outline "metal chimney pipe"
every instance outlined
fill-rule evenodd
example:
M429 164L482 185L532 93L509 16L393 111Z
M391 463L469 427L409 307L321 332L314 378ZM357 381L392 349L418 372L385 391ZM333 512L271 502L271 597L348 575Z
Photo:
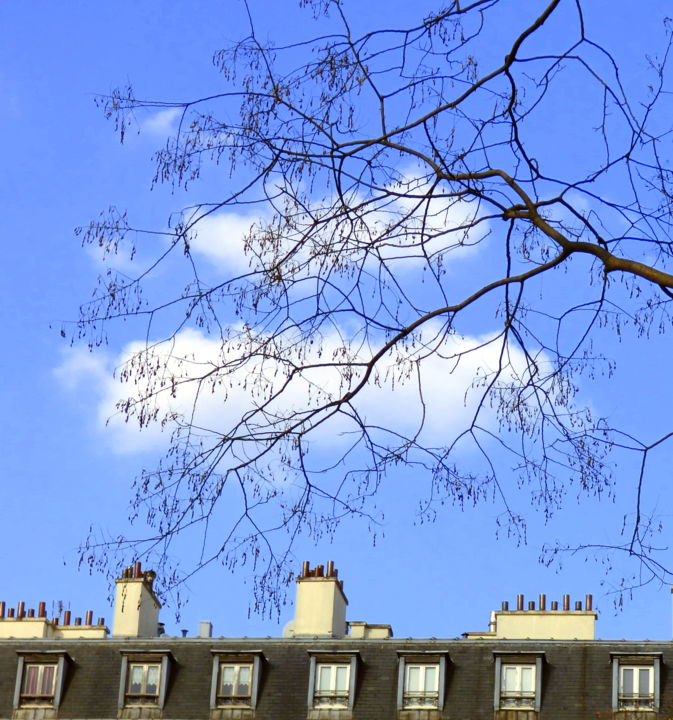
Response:
M308 577L309 575L310 569L310 565L309 561L304 561L302 565L302 570L301 577Z
M63 616L63 624L64 626L68 626L70 625L71 617L71 611L69 610L65 610Z
M5 601L0 601L0 619L4 619L5 615Z
M552 601L551 604L551 610L553 611L557 611L558 609L558 601Z
M13 607L11 607L7 609L7 618L9 619L13 619L14 617L15 611Z
M575 604L575 611L582 611L582 602L580 601L576 601Z
M564 594L563 597L563 611L569 611L570 609L570 597L568 594Z
M38 607L38 617L42 618L46 618L46 603L42 601L43 602L39 602Z
M508 611L509 609L509 605L508 601L502 601L502 606L501 606L503 611Z
M587 594L585 600L585 609L588 611L592 611L593 607L593 598L591 594Z
M82 624L82 618L80 617L75 617L74 621L74 625L77 626L81 626Z
M98 620L98 626L104 626L105 624L105 622L104 617L99 617Z
M85 623L87 626L91 626L93 622L93 614L92 610L88 610L85 615Z
M140 561L136 561L134 565L134 577L137 578L141 578L142 576L141 563Z
M21 619L25 617L25 605L24 601L20 601L18 604L16 618Z
M539 610L543 611L546 610L546 595L544 594L540 594L539 597Z
M34 618L35 616L35 611L33 608L29 608L27 612L27 617L30 618Z
M522 594L518 594L517 597L517 611L522 611L524 608L524 595Z
M528 604L528 610L530 611L534 611L535 609L535 602L533 601L529 601Z
M334 562L330 559L327 564L327 574L326 572L327 577L333 577L334 571Z

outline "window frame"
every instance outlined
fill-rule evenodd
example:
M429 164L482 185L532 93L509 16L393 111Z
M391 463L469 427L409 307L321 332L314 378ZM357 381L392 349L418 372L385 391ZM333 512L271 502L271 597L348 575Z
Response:
M357 669L359 653L351 651L341 652L310 652L308 699L308 709L314 711L319 711L323 710L332 712L353 711L357 681ZM315 700L318 672L320 666L348 666L348 692L345 704L339 705L316 704Z
M495 652L495 659L494 710L499 711L506 711L527 710L539 713L541 708L542 682L542 664L544 657L544 653L501 653ZM502 688L502 680L504 668L509 666L530 667L534 668L534 694L533 701L530 706L519 706L503 705Z
M150 653L141 651L122 651L121 670L118 706L120 710L131 709L164 709L167 690L171 655L170 651L155 651ZM129 696L138 695L127 691L130 679L130 673L132 665L158 665L160 674L155 702L137 702L129 701Z
M397 701L397 711L430 710L442 710L444 706L446 679L446 671L448 656L448 651L406 652L397 651L399 655L398 668ZM411 666L436 666L438 671L437 692L437 701L435 705L422 704L424 705L405 703L407 674L407 669Z
M128 661L127 670L127 676L125 692L125 706L154 706L158 705L159 700L162 669L160 661L140 661L132 659ZM136 669L140 669L140 678L138 683L138 691L133 691L133 686L136 682L135 673ZM153 692L148 691L150 687L154 688Z
M254 709L257 703L263 655L261 650L240 652L236 652L217 650L210 650L213 654L211 682L210 705L210 710L225 710ZM220 682L222 665L233 665L240 666L247 665L252 667L249 703L224 703L218 702L219 695L218 691Z
M661 653L611 653L612 667L612 706L614 712L659 712L660 702ZM623 669L637 670L647 667L650 671L650 685L652 689L648 701L652 703L649 707L629 706L625 704L622 694Z
M13 706L15 710L25 710L45 708L56 709L60 706L63 693L66 671L70 659L66 651L46 651L38 653L31 651L18 651L18 661ZM25 694L23 688L26 671L30 666L52 666L55 670L53 682L53 692L50 696L41 696L49 699L42 702L28 702L24 701Z

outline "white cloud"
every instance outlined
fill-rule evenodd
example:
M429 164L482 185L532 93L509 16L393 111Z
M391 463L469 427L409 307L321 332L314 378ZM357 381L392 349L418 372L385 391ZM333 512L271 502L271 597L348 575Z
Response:
M178 121L183 111L182 108L171 108L158 111L143 120L141 124L141 131L149 133L156 136L166 137L174 133L177 128Z
M471 337L452 335L442 341L436 351L419 361L413 352L406 357L391 357L381 370L378 385L368 387L359 404L371 424L390 426L402 435L415 436L422 421L423 429L419 438L421 444L440 446L446 444L467 428L476 415L483 390L483 380L492 377L501 365L502 341L491 336ZM508 361L512 367L505 366L499 380L500 385L516 382L514 377L523 371L525 364L524 357L519 351L510 349ZM495 411L488 405L481 410L480 424L495 430Z
M111 445L122 454L165 447L168 432L175 427L172 417L215 432L228 432L244 414L264 406L267 414L253 418L253 429L263 429L263 422L285 423L294 411L316 407L354 386L359 371L349 378L347 370L327 365L330 361L350 355L362 360L366 354L347 350L336 335L325 338L320 348L303 345L286 349L284 356L292 362L321 365L289 379L285 365L258 355L242 364L239 359L245 336L224 346L196 330L184 330L173 341L150 348L139 342L129 344L114 364L119 368L114 378L107 362L74 351L56 372L63 383L73 391L79 381L97 401L97 414L100 427L105 427ZM491 343L489 338L450 337L440 342L438 351L419 361L417 351L400 351L387 357L363 393L353 402L358 412L370 425L386 427L405 436L415 435L424 416L421 444L440 446L450 442L473 418L481 394L472 387L475 380L497 369L502 348L500 342ZM354 429L344 415L329 421L312 438L315 447L334 447L340 434ZM147 398L136 418L128 419L115 407L119 400L127 396ZM511 370L505 370L500 382L513 382L524 367L523 355L510 349ZM495 411L485 406L482 423L486 425L495 424ZM157 417L140 431L137 418ZM281 397L271 398L287 382ZM425 335L430 337L434 328L428 328Z
M338 202L327 198L323 204L316 202L311 215L294 210L281 214L280 228L273 227L267 232L269 216L262 208L254 215L223 211L207 215L195 222L191 249L219 269L238 274L266 265L275 267L279 258L285 257L286 270L296 278L325 271L325 262L364 264L376 274L373 266L383 262L393 274L415 276L429 263L436 269L450 270L460 261L478 251L491 230L490 222L484 219L478 202L452 196L445 188L433 188L424 180L411 176L389 190L394 194L380 202L370 203L359 197L349 198L351 211L343 217ZM246 239L251 235L260 239L252 243L252 252L246 250Z
M102 389L107 382L110 375L106 356L100 352L93 353L82 347L73 347L66 350L63 354L63 360L60 366L54 370L54 374L62 386L69 391L75 391L83 386Z
M245 239L254 224L259 221L259 217L250 217L230 212L222 212L209 215L199 220L195 227L195 234L190 243L191 250L200 254L217 267L222 267L233 274L241 274L247 272L250 268L250 258L245 252Z

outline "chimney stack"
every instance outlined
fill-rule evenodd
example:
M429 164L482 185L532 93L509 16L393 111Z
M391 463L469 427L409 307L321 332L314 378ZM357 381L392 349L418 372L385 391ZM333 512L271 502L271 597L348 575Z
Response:
M295 611L295 618L286 625L283 633L284 637L316 636L327 637L342 637L346 635L347 629L345 615L348 602L343 590L343 581L338 579L338 573L332 561L327 562L327 567L320 565L311 570L309 562L305 561L302 566L302 574L297 579L297 589Z
M126 568L122 572L121 577L115 580L116 590L112 636L120 637L155 637L157 633L159 611L161 606L153 591L153 584L156 574L152 571L142 571L140 561Z
M551 601L549 610L546 594L540 594L537 607L534 600L528 601L526 610L524 594L517 594L516 610L510 610L508 601L502 601L502 609L491 613L488 632L466 632L465 637L473 639L497 638L510 639L547 639L570 640L576 639L593 640L595 636L595 622L598 614L593 610L593 595L587 594L584 610L582 601L575 601L574 610L571 610L570 596L564 593L562 603L563 609L559 611L559 601Z

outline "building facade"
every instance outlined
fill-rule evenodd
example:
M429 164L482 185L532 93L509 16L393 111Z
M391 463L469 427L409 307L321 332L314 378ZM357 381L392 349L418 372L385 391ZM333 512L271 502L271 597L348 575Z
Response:
M43 603L36 611L0 606L0 717L21 720L144 718L223 720L436 720L442 718L460 720L655 720L673 717L673 642L595 641L591 597L571 610L568 597L548 609L544 595L525 609L521 595L513 611L507 605L492 614L488 631L467 633L460 639L396 639L389 626L346 621L347 598L333 565L311 569L306 562L297 581L295 616L280 638L246 639L210 637L210 623L203 623L198 637L170 637L160 634L159 605L152 588L154 574L142 571L138 562L118 579L112 631L92 617L47 619Z

